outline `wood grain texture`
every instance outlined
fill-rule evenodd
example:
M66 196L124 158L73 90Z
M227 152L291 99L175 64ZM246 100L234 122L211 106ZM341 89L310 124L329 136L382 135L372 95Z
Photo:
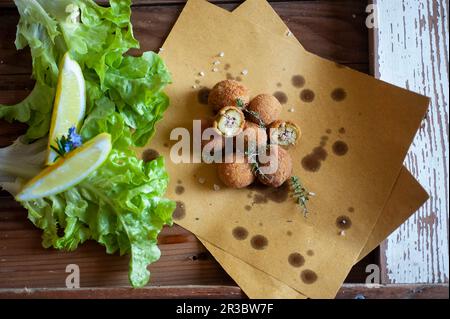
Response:
M32 289L0 289L0 299L20 298L61 299L75 299L79 298L88 299L126 299L181 298L246 298L245 294L238 287L226 286L168 286L166 287L149 287L141 289L123 288L107 288L55 289L44 288ZM362 284L344 284L337 295L337 299L390 299L394 298L399 299L449 299L449 289L448 284L434 285L399 285L377 286L369 286Z
M374 70L377 77L388 82L431 97L431 103L429 111L405 161L407 167L431 195L430 201L387 239L384 245L382 256L387 271L385 275L387 282L396 283L431 283L448 282L449 274L448 234L449 212L448 192L449 186L449 147L448 143L449 125L449 68L448 0L428 0L424 1L408 0L377 0L378 28L374 30L375 40L375 57Z
M302 40L303 45L310 51L323 57L352 67L363 72L368 72L368 46L367 31L364 27L365 13L365 6L361 0L353 0L349 1L308 1L276 2L272 3L273 7L286 23L291 31ZM166 38L183 7L182 3L175 5L158 5L133 8L132 20L136 37L141 43L141 51L133 50L132 54L137 54L142 51L151 50L157 51ZM17 51L14 44L17 23L19 18L16 9L12 7L0 10L0 18L2 22L2 28L0 28L0 75L31 74L31 61L28 50ZM240 2L234 2L221 5L221 7L231 10L237 6ZM6 81L1 85L14 85L12 81Z
M449 288L448 284L433 285L429 284L403 284L377 285L371 286L360 284L345 284L340 290L337 295L337 299L449 299Z
M74 263L80 265L81 277L81 287L117 287L129 285L127 277L128 256L106 255L103 247L92 242L86 243L74 252L66 253L42 248L40 242L41 231L33 227L26 217L26 212L4 192L0 192L0 287L9 289L20 288L37 288L41 287L60 288L65 287L66 269L67 264ZM272 3L275 9L287 23L292 32L298 36L302 35L302 42L310 51L363 72L368 72L368 48L367 31L364 27L365 13L365 4L358 0L350 1L285 1ZM159 239L163 257L149 268L152 273L151 283L158 286L189 285L235 285L232 280L193 235L180 227L164 228ZM0 31L0 104L13 104L26 97L34 83L30 78L31 68L31 61L28 50L17 51L14 46L15 33L18 16L16 9L11 6L0 10L0 17L2 24ZM160 0L154 1L148 6L134 6L132 17L135 33L141 44L141 50L131 52L136 55L145 50L157 50L163 42L182 9L184 1ZM0 147L7 146L27 128L23 125L10 124L0 120ZM366 275L364 270L367 264L377 262L376 252L355 267L347 279L348 282L362 282ZM240 1L220 5L228 9L234 8Z

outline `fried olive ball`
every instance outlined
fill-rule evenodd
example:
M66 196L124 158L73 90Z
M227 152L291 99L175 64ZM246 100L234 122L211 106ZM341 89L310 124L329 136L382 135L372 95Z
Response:
M246 120L243 132L236 137L236 149L242 152L248 151L250 153L256 152L265 148L267 144L267 133L265 129L261 127L257 124Z
M281 113L282 107L278 99L271 95L267 94L260 94L253 98L247 108L247 113L251 121L260 124L262 123L267 126L269 125L277 119Z
M208 103L216 112L224 107L229 106L235 106L246 107L250 101L249 91L244 85L236 81L232 80L224 80L216 84L210 92L208 98Z
M211 147L218 147L216 148L221 149L224 147L225 143L224 137L218 133L216 129L214 129L213 125L214 119L210 118L202 118L201 121L201 131L202 137L201 142L202 148L210 143L213 143Z
M242 132L245 125L245 117L242 111L238 108L234 106L226 106L219 110L214 122L213 126L221 136L222 135L225 137L232 137L236 136Z
M299 128L295 123L289 121L275 120L269 127L269 131L270 141L272 144L276 144L284 146L294 145L298 141L301 136L301 132Z
M255 181L255 177L252 170L252 166L244 156L240 162L235 154L228 154L225 158L225 162L217 164L217 170L219 179L227 186L233 188L243 188L248 186Z
M279 187L291 176L293 167L292 164L292 159L288 152L284 149L274 144L270 144L265 153L267 161L264 163L260 163L258 178L260 182L268 186L275 187ZM262 161L262 157L260 153L259 160Z

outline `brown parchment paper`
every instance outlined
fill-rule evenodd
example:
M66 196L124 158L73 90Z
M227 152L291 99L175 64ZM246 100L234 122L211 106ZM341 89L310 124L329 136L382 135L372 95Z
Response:
M359 261L372 250L426 201L428 196L421 186L403 166L391 195L370 237L358 259ZM204 240L200 239L205 246L250 298L305 298L305 297L283 283L236 258ZM248 0L233 11L233 14L240 16L258 24L264 21L263 27L272 32L289 36L292 40L300 45L296 38L287 32L287 27L266 1L262 0Z
M247 192L222 188L218 191L213 190L212 184L220 184L211 165L199 164L175 164L168 160L167 165L171 176L177 176L170 186L169 195L183 202L187 215L177 223L227 252L285 283L308 297L333 297L362 249L381 212L401 168L402 161L429 102L426 98L389 85L359 73L343 68L306 52L299 46L295 47L288 41L244 20L235 19L230 23L226 12L206 2L190 0L164 45L163 56L172 72L174 83L168 90L171 105L151 145L168 158L169 148L164 148L174 127L191 127L193 118L208 114L208 108L198 104L192 86L200 69L207 74L201 78L202 85L211 86L225 76L224 72L209 72L212 62L220 50L226 52L225 58L234 70L249 69L243 81L257 93L275 91L277 82L283 82L284 90L290 101L298 98L300 89L288 86L293 75L300 74L306 78L306 88L314 91L315 99L310 103L301 103L298 99L295 112L288 114L286 107L281 117L293 117L303 129L304 135L300 144L290 152L294 159L294 170L317 196L310 204L312 214L305 220L292 200L281 203L270 202L254 205L251 212L246 212L242 206L249 201ZM301 167L300 160L317 147L325 133L330 128L329 143L326 147L330 153L318 172L307 172ZM350 149L344 157L331 154L331 144L338 139L343 139ZM346 213L353 226L340 237L335 219ZM258 233L268 238L268 245L262 250L252 249L249 239ZM233 238L231 230L238 225L247 228L250 234L248 240L240 241ZM293 252L305 255L305 264L300 268L289 266L288 257ZM331 101L330 93L337 88L343 88L347 94L345 100L340 102ZM178 192L176 178L181 181L185 192ZM207 183L198 184L197 176L205 177ZM345 136L340 136L338 131L345 126ZM307 256L307 251L313 251L314 256ZM355 209L347 213L350 206Z
M429 196L417 180L411 174L405 166L401 170L396 183L390 196L385 208L381 214L377 223L358 259L358 262L375 248L391 233L408 218L428 200ZM270 31L280 35L286 35L289 40L296 43L301 46L301 44L296 37L291 34L287 33L288 28L266 0L247 0L233 11L233 15L247 19L252 22L260 25ZM263 25L260 24L264 21Z
M392 192L383 211L358 259L361 260L420 207L428 200L428 195L407 169L403 167L395 184ZM228 273L250 298L295 298L302 299L306 297L273 277L256 269L248 264L204 240L200 239L203 244ZM266 0L247 0L232 12L236 15L258 24L264 21L263 27L272 32L288 36L292 42L301 43L292 35L287 32L288 28Z

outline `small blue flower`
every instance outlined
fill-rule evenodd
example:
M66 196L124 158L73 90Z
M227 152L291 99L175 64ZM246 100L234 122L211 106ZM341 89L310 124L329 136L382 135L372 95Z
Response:
M64 157L65 154L82 145L82 138L78 133L77 135L75 126L72 126L68 131L68 136L64 135L60 137L62 138L57 138L55 142L57 146L53 146L52 144L51 148L58 154L58 157Z
M70 129L69 127L68 141L70 141L72 148L73 149L81 146L82 144L82 137L78 134L76 133L76 129L73 125Z

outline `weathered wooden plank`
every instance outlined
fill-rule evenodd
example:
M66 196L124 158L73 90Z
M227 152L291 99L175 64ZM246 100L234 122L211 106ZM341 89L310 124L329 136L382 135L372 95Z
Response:
M186 0L132 0L132 6L145 6L160 5L181 4L186 2ZM0 0L0 7L10 7L14 6L14 0ZM234 2L239 3L245 0L214 0L209 2L218 3L227 3ZM98 4L103 5L107 5L109 2L109 0L95 0ZM302 1L309 1L307 0L272 0L269 2L273 2Z
M86 242L73 252L62 252L51 249L44 249L41 245L41 231L33 226L26 218L26 211L3 192L0 198L0 284L1 288L46 287L65 287L66 269L67 264L77 264L80 269L80 287L129 286L127 274L129 256L107 255L103 247L93 242ZM191 284L204 285L234 285L234 283L215 260L191 233L178 226L165 227L159 238L159 246L162 252L162 257L158 262L151 265L149 269L152 274L151 285L187 285Z
M195 298L201 299L205 298L214 299L224 298L231 299L245 298L245 295L239 287L233 286L197 286L178 286L156 287L149 287L140 289L126 288L103 288L57 289L40 288L36 289L0 289L0 299L14 299L18 298L23 299L31 298L48 299L159 299L186 298L190 299Z
M449 288L448 284L433 284L435 285L427 284L393 284L385 285L369 286L362 284L345 284L340 290L337 295L337 299L449 299Z
M428 0L424 1L408 0L397 1L385 0L377 0L378 28L374 30L375 40L375 75L381 79L431 97L431 105L427 117L414 142L406 159L406 165L432 196L425 206L390 236L384 245L382 256L387 269L386 278L387 282L397 283L448 282L449 274L449 249L448 240L449 204L448 200L449 179L449 147L448 142L449 126L449 65L448 0Z
M367 54L368 50L368 44L367 33L364 28L365 12L365 7L361 1L357 0L332 2L326 1L313 1L279 2L273 3L273 7L284 20L292 32L301 38L304 46L310 51L321 56L343 64L368 64ZM157 50L161 46L182 9L184 5L156 6L134 8L132 18L135 34L141 44L142 50ZM31 63L28 50L17 51L14 44L18 15L15 8L0 10L0 18L2 22L2 28L0 28L0 74L4 75L17 74L29 74L31 70ZM223 4L220 6L231 10L238 4Z
M17 298L74 299L80 298L85 299L104 299L108 298L112 299L141 298L151 299L156 298L245 298L245 294L238 287L226 286L169 286L165 287L147 287L142 289L122 288L106 288L54 289L48 288L28 289L0 289L0 299ZM376 286L371 287L361 284L345 284L340 290L337 295L337 299L404 299L449 299L449 289L448 284L438 285L398 285Z

